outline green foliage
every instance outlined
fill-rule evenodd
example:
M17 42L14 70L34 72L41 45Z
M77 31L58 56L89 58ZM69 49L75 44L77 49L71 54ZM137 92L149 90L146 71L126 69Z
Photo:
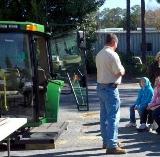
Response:
M125 13L124 10L122 8L116 7L118 8L114 8L112 9L106 8L99 13L97 14L99 27L101 28L112 27L117 27L121 21L122 20L122 16L123 18Z
M119 54L122 64L124 67L126 71L126 76L140 76L145 74L146 73L146 69L145 65L137 63L133 58L133 55L131 54L126 54L128 55L121 53Z
M100 28L107 28L112 27L116 28L117 27L121 27L125 29L126 29L126 9L124 9L117 7L118 8L114 8L112 9L106 8L97 14L98 18L98 24ZM130 15L131 23L130 21L131 27L130 25L131 29L131 30L135 30L138 27L140 27L140 17L141 13L140 6L138 5L133 5L135 6L131 7L130 11Z
M132 30L136 30L138 26L138 24L135 16L133 15L131 15L130 18L131 21L130 26L131 31ZM127 29L126 22L127 18L126 20L126 17L124 18L123 19L119 24L119 26L123 27L125 31Z
M20 10L20 4L18 0L9 0L11 1L7 0L9 1L3 0L1 0L0 3L0 16L1 20L7 20L11 19L14 20L18 20L20 17L21 8Z
M127 55L129 54L126 55L122 53L120 53L119 56L121 60L122 64L124 67L126 71L126 75L131 75L132 73L132 71L134 67L133 66L132 55Z
M104 2L104 0L52 0L5 0L1 0L0 3L0 18L1 20L22 21L29 21L43 24L51 26L53 31L56 31L61 29L64 30L72 28L82 24L84 19L85 19L86 15L92 12L97 10L99 6L101 6Z
M129 76L147 76L148 74L147 75L148 67L149 67L152 62L153 64L154 58L154 56L147 56L146 59L146 64L140 64L136 62L134 61L136 60L134 60L132 55L126 55L122 53L119 54L119 55L122 63L126 71L126 75Z
M92 13L86 15L86 17L85 17L81 26L82 27L82 31L85 27L86 41L86 48L87 54L86 58L87 56L87 61L86 65L88 74L95 74L96 72L96 68L95 61L94 57L93 52L92 44L95 43L96 39L96 35L95 32L97 28L96 17L97 19L96 14L96 12L92 12Z
M146 59L146 64L149 65L153 63L155 59L155 57L153 56L147 56Z

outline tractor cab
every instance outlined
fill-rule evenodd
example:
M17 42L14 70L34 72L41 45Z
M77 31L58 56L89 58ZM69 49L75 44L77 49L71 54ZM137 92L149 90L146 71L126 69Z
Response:
M28 121L35 122L39 122L40 118L44 118L46 115L46 95L48 88L47 89L48 84L52 82L53 71L52 58L50 51L49 39L49 35L45 33L44 27L43 25L27 22L18 22L0 21L0 98L0 113L1 117L9 116L10 117L27 117Z
M52 58L54 73L56 73L57 77L57 78L62 79L65 81L65 85L69 84L68 87L68 92L70 87L75 99L77 107L78 110L87 111L89 110L88 95L87 79L86 62L86 56L85 39L85 35L84 31L79 31L75 30L70 32L65 32L56 36L52 36L51 39L51 48ZM69 94L69 92L67 93L63 93L65 94Z

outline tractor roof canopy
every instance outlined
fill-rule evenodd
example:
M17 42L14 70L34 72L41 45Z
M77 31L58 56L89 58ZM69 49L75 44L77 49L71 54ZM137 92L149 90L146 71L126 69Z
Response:
M0 21L0 30L5 30L9 31L10 30L21 31L25 31L38 32L45 33L45 30L43 25L30 22L24 22L8 21Z

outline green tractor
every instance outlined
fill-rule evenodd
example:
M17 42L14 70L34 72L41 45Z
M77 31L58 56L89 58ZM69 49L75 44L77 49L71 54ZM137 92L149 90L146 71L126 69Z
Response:
M62 36L54 37L45 32L44 26L39 24L28 22L0 21L0 117L14 117L27 118L27 124L20 130L13 135L12 140L16 144L46 144L50 143L54 146L54 142L63 130L67 127L68 123L66 122L56 123L58 120L59 100L62 88L66 79L71 91L73 92L79 111L81 106L84 110L89 110L88 105L88 98L86 80L84 70L82 70L85 64L82 60L84 53L80 53L77 43L77 34L65 34Z
M33 23L29 22L18 22L0 21L0 98L0 117L26 117L28 120L27 126L31 127L38 126L43 123L57 122L59 101L60 91L63 85L63 81L58 80L54 80L52 57L50 47L50 35L46 33L43 25Z

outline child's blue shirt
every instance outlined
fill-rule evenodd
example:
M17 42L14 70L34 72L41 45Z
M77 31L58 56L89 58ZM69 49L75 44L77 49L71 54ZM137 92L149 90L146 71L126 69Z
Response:
M135 105L137 106L135 106L138 110L143 111L144 111L144 108L145 110L150 102L151 102L153 95L154 92L150 82L148 78L144 77L142 78L144 79L146 83L145 87L140 89L138 93L138 95Z

